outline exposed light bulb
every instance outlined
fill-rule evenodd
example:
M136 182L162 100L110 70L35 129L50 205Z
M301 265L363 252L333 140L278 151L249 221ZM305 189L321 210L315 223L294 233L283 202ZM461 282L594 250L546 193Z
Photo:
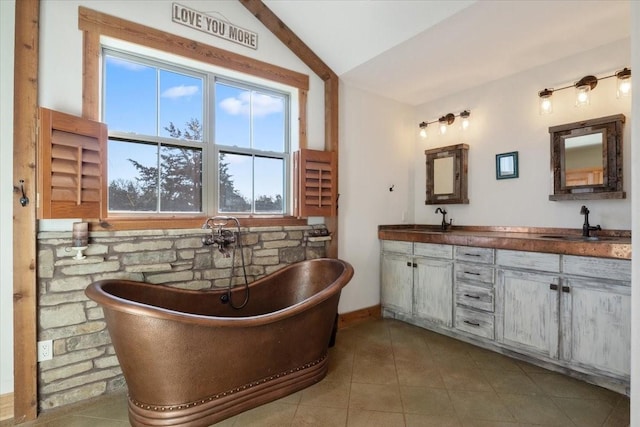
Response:
M541 99L540 105L542 114L543 113L548 113L552 111L552 104L550 99L548 98L543 98L545 99Z
M589 85L585 85L581 86L576 87L576 106L579 107L586 106L590 104L590 93L591 89Z
M439 129L441 135L442 135L446 134L447 130L447 126L446 121L445 123L441 123Z
M590 96L591 90L595 88L598 84L598 80L595 76L589 75L584 77L579 81L575 84L576 92L576 106L579 107L586 106L590 104Z
M629 96L631 95L631 70L625 67L624 69L616 73L617 81L617 97L619 98Z
M420 137L424 139L425 138L427 137L427 130L428 123L425 121L424 121L419 124L420 131L419 132Z
M470 119L469 121L470 114L471 113L467 110L460 112L460 116L462 120L461 125L461 129L464 131L468 129L470 125Z
M549 114L553 112L553 108L552 97L554 90L552 89L545 89L539 92L539 114Z
M619 85L618 96L619 97L626 96L630 95L631 91L631 82L629 81L624 81Z

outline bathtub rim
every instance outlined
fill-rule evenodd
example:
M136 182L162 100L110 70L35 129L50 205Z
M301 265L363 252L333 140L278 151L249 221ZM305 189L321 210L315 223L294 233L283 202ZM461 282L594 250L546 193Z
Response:
M130 300L116 296L105 291L102 286L115 282L124 282L147 288L154 288L161 287L169 292L195 294L209 293L222 295L227 292L226 288L211 290L197 290L178 288L165 285L122 279L104 279L91 283L85 290L86 296L105 308L137 316L146 316L166 320L180 321L202 326L243 327L273 323L285 318L301 313L329 299L340 292L352 278L354 270L351 264L343 260L335 258L318 258L290 264L249 284L249 289L259 286L264 282L291 269L298 268L300 263L332 262L340 264L345 268L331 284L319 292L297 303L273 312L253 316L235 317L225 317L195 314L168 309ZM242 292L241 285L233 288L236 292Z

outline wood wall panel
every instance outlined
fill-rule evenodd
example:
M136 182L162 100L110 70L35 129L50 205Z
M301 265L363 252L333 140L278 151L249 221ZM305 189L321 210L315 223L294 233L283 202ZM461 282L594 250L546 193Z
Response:
M23 0L15 2L14 102L14 138L13 142L14 152L13 168L14 186L23 179L25 192L30 201L25 207L18 202L21 197L18 187L14 187L13 214L13 271L14 359L14 423L18 424L37 418L37 389L36 318L37 299L36 276L36 157L38 104L39 0Z

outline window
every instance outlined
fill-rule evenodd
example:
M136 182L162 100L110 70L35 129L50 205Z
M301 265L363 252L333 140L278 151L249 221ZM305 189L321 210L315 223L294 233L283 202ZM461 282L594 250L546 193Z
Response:
M107 49L103 53L103 120L109 127L108 158L108 209L110 213L144 213L149 214L206 213L283 214L287 212L287 185L289 161L289 94L227 78L206 71L185 68Z

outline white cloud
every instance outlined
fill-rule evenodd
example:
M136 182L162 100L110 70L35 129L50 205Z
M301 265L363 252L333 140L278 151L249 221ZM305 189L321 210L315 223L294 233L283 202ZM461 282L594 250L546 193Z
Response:
M161 95L161 97L166 98L175 99L183 97L188 97L193 95L197 93L199 89L198 86L192 85L187 86L183 85L176 86L166 89Z
M253 115L257 117L262 117L270 114L283 112L283 102L281 98L274 97L267 95L257 93L253 93ZM248 116L250 111L250 104L251 98L249 92L243 92L237 97L232 97L226 98L219 103L219 106L226 112L231 115L244 115Z

